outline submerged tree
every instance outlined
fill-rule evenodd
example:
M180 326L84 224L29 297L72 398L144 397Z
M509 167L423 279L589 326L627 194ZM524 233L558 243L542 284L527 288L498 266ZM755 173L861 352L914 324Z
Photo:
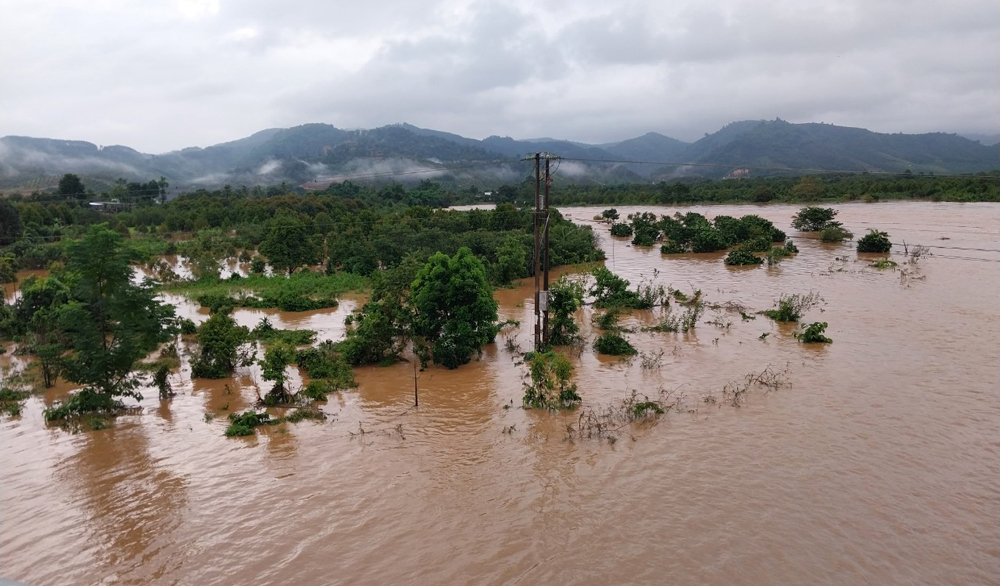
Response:
M410 301L415 312L414 333L431 343L434 362L450 368L455 368L470 361L471 355L493 340L497 333L497 302L493 297L483 264L468 248L462 246L454 256L438 253L430 257L427 263L417 274L411 288Z
M550 286L549 293L549 308L552 313L547 334L547 340L552 345L570 345L578 339L579 327L572 316L582 304L584 292L583 284L578 281L572 281L564 275Z
M198 328L199 355L192 361L192 376L196 378L224 378L230 375L237 366L246 365L252 362L252 349L249 329L244 326L239 326L227 311L217 311Z
M299 218L287 215L282 215L274 218L269 224L267 234L260 246L261 253L265 255L272 266L285 271L290 275L297 267L313 264L317 261L318 249L308 227Z
M573 409L582 399L577 391L577 385L571 382L574 369L573 365L564 354L551 352L539 353L528 354L526 361L530 369L531 385L526 385L523 403L526 407L545 409Z
M116 406L118 397L142 398L136 389L139 380L133 371L135 363L155 349L158 344L169 339L174 316L173 308L158 301L151 283L134 284L131 277L130 254L120 234L101 224L91 228L82 241L70 245L65 277L70 289L69 301L57 309L55 321L64 336L67 352L61 358L63 374L69 381L84 385L84 390L60 409L49 411L50 418L90 409L105 410Z

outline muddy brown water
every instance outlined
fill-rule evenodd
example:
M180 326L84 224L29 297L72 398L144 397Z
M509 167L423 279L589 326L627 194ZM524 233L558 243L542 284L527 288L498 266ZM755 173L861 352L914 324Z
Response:
M841 205L839 218L857 233L872 225L889 231L894 241L937 246L913 274L869 269L849 245L827 245L792 233L802 253L774 268L728 269L717 254L668 258L603 235L609 266L635 282L643 275L688 292L700 288L709 302L735 301L764 310L782 293L820 292L826 303L808 313L805 321L827 321L833 345L805 346L763 316L746 322L738 314L709 311L692 334L634 333L629 337L644 353L664 353L656 371L595 355L589 348L574 358L584 408L606 405L634 390L654 396L661 387L682 398L682 408L625 430L617 442L566 439L566 429L578 416L520 409L522 371L502 342L487 348L481 360L452 372L432 367L420 376L420 408L413 409L413 373L409 364L358 370L359 387L324 404L329 420L270 428L244 440L223 438L226 413L252 404L259 371L244 368L230 381L190 381L187 358L172 380L179 395L165 403L147 390L141 414L120 417L110 430L73 434L43 424L42 407L72 389L65 383L27 402L23 417L0 421L0 576L38 584L998 584L1000 571L1000 252L1000 238L1000 205L889 203ZM349 297L337 310L316 312L238 311L237 320L250 326L267 314L277 326L317 328L321 339L343 336L343 318L361 299ZM741 408L703 399L766 365L786 373L790 385L769 393L753 391ZM619 212L695 210L709 215L759 213L785 228L797 206L618 207ZM531 289L524 287L498 291L502 316L522 320L516 341L526 350L531 341ZM181 298L170 298L184 315L203 321L204 313ZM566 209L567 215L586 223L604 207ZM655 317L638 312L625 323L649 323ZM592 338L589 309L583 309L584 334Z

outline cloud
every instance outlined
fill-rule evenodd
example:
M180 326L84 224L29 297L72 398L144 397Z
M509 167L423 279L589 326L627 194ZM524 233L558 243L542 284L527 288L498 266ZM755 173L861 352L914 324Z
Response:
M0 133L81 139L103 144L126 144L150 153L233 140L264 128L323 121L347 128L373 127L400 121L466 135L552 136L581 141L612 142L653 130L690 141L733 120L781 117L796 122L823 121L889 132L1000 132L1000 6L993 0L954 0L945 7L929 0L703 0L598 2L594 0L555 0L542 4L520 0L449 0L360 3L187 0L142 3L106 0L83 4L46 0L12 0L0 22L0 88L4 96Z

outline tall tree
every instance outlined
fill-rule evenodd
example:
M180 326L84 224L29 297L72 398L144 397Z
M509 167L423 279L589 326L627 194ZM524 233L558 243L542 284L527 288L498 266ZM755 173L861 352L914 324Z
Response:
M269 224L267 234L260 246L260 252L265 255L273 267L285 270L290 275L296 267L316 263L319 248L316 244L306 224L296 217L288 215L276 216Z
M11 244L21 236L22 230L22 226L20 214L18 210L15 206L5 199L0 199L0 245L4 246Z
M497 333L497 302L493 297L483 264L467 247L461 247L453 257L440 253L433 255L418 273L411 287L411 304L415 311L414 332L433 344L433 358L435 362L449 368L455 368L470 361L471 355L493 340Z
M86 189L79 176L72 174L65 174L60 180L58 184L57 193L62 196L71 197L81 199L86 198Z
M68 380L81 384L91 391L110 397L128 396L142 398L136 390L138 382L133 370L135 363L155 349L159 343L168 339L174 315L173 307L160 303L150 282L135 284L132 279L129 251L120 234L102 225L92 226L82 241L70 245L65 277L70 286L70 301L58 309L58 323L69 344L69 353L63 357L63 372Z

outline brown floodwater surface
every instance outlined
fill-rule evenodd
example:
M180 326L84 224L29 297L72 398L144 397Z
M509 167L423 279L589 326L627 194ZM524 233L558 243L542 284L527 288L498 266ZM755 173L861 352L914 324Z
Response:
M554 414L521 409L523 369L501 334L480 359L451 372L434 366L419 375L420 407L414 408L411 364L357 369L358 388L334 396L322 407L330 418L266 428L249 438L224 438L227 413L252 406L261 374L257 368L240 369L232 380L191 382L187 356L171 378L178 396L163 403L147 388L140 413L120 416L110 429L75 434L44 425L42 408L73 389L64 383L27 401L22 417L0 419L0 576L41 586L65 584L1000 584L1000 204L885 203L839 205L839 220L859 235L872 226L889 232L893 242L936 246L916 266L904 265L901 245L892 250L902 269L876 271L848 245L829 245L786 228L798 206L617 207L622 216L634 211L760 214L788 231L802 252L774 268L727 269L720 254L662 256L657 249L635 249L590 219L605 207L564 209L576 221L593 224L602 237L609 268L636 283L647 278L689 293L699 288L709 303L738 302L754 310L768 309L781 294L819 292L824 301L803 319L828 322L829 345L803 345L793 337L794 327L710 308L691 334L633 332L627 336L647 357L659 356L656 369L595 355L589 345L573 359L584 409L604 407L634 391L651 396L667 391L679 406L658 419L627 427L614 442L566 437L580 412ZM238 310L236 320L251 327L266 314L276 327L316 329L320 340L343 337L343 319L362 299L349 297L335 310L299 313ZM502 317L521 321L510 342L527 351L531 342L531 281L497 292ZM722 387L770 365L790 382L775 392L752 391L740 408L722 401ZM166 296L180 314L200 322L208 315L179 296ZM636 312L622 320L633 328L656 321L658 312ZM592 342L591 307L577 315Z

